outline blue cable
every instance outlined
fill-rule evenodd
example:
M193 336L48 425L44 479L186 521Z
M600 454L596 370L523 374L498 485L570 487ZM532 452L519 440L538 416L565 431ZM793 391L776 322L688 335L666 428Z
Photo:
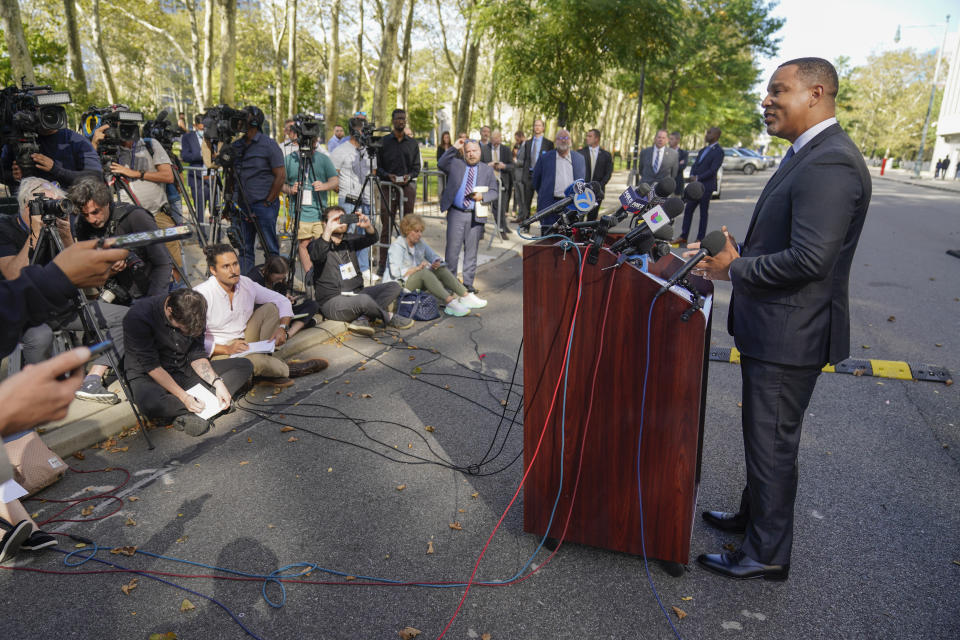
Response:
M641 408L637 439L636 471L639 507L641 544L645 572L649 585L662 612L678 640L683 640L665 608L656 589L651 576L645 546L644 523L642 499L642 491L640 467L641 445L644 421L644 415L650 365L652 312L655 304L664 291L660 289L651 302L647 322L646 347L646 359L642 390Z

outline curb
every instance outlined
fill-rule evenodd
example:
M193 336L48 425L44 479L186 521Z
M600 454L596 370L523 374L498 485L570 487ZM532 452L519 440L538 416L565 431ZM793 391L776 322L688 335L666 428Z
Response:
M928 180L886 175L880 176L879 174L872 177L902 184L907 184L929 189L945 192L960 193L960 187L951 187L944 184L937 184L935 180Z

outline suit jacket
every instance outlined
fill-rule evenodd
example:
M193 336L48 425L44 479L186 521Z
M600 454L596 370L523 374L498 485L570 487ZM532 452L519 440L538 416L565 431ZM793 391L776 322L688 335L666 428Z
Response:
M716 187L718 170L722 167L724 156L723 148L719 144L715 144L702 148L699 152L696 160L690 172L691 177L696 175L698 181L704 183L705 189L705 193L711 193Z
M670 177L676 179L678 174L678 166L679 160L677 151L667 146L664 147L663 159L657 172L653 173L653 153L654 147L651 146L642 150L640 156L640 165L641 181L652 185L653 183L658 182L669 176Z
M589 146L585 146L578 152L585 158L586 167L585 180L589 182L594 181L598 182L605 188L612 175L613 167L612 158L609 152L601 148L598 149L596 167L591 166L591 155Z
M849 357L849 315L848 282L851 266L871 196L871 180L860 151L836 123L818 134L772 176L760 196L742 246L741 258L732 263L730 272L733 289L727 326L741 352L750 357L778 364L821 367L828 362L835 363Z
M515 166L513 159L511 147L500 143L498 150L498 158L493 158L493 148L492 144L482 146L481 151L481 162L489 163L495 161L501 162L505 165L504 169L500 170L500 181L505 193L512 187L513 179L513 173Z
M181 136L181 160L190 166L203 167L204 165L202 154L201 144L197 138L196 132L190 131Z
M525 181L530 181L532 178L532 170L533 166L532 161L533 137L523 142L523 161L521 174L521 178ZM545 137L543 137L540 152L541 157L546 153L554 149L554 143Z
M440 205L441 211L447 211L455 204L458 208L463 204L453 202L462 182L468 165L459 155L455 147L451 147L443 154L438 163L438 168L445 173L447 177L443 192L441 196ZM493 169L481 162L476 165L478 169L474 185L489 187L488 191L483 194L482 201L489 203L499 198L497 182Z
M542 156L535 167L533 177L533 187L537 193L537 210L542 210L556 201L554 194L557 153L555 149ZM583 157L578 151L570 150L572 162L574 180L585 179L586 163ZM551 219L544 219L543 224L551 224L559 215ZM563 184L564 189L568 186Z

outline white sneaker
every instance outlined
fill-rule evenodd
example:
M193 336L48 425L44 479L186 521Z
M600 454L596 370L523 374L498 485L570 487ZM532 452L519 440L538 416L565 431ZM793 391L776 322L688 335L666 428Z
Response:
M477 309L487 307L487 301L479 298L473 293L469 293L465 296L460 297L458 301L464 306L470 309Z
M448 315L460 317L470 314L470 309L461 302L462 299L455 299L445 304L445 313Z

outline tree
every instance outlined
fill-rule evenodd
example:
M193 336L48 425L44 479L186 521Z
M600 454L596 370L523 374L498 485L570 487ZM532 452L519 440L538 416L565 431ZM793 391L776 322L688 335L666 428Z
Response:
M86 77L83 65L76 11L74 0L63 0L65 24L67 31L68 55L71 77L73 81L73 91L78 94L74 99L84 99L86 95Z
M288 0L287 12L288 54L287 58L288 68L288 115L295 115L299 110L297 107L297 31L297 12L298 4L297 0Z
M340 20L341 0L333 0L331 11L330 29L331 35L329 48L327 52L327 75L325 115L326 121L333 124L337 124L337 103L339 87L340 37Z
M0 15L5 36L7 50L11 61L11 69L15 82L19 85L21 78L25 78L28 83L35 84L35 79L32 59L28 48L21 18L18 0L0 0Z
M411 47L411 38L415 4L416 0L409 0L409 8L405 22L403 44L398 57L399 65L399 71L398 86L396 106L399 108L407 108L409 95L409 82Z
M219 99L220 103L234 105L236 84L237 36L236 22L237 18L237 0L218 0L223 11L223 19L221 29L221 43L222 51L220 74L220 90Z
M384 122L388 120L387 113L387 100L392 70L397 54L397 38L404 0L388 0L387 11L381 35L380 52L374 83L373 117L376 122Z

